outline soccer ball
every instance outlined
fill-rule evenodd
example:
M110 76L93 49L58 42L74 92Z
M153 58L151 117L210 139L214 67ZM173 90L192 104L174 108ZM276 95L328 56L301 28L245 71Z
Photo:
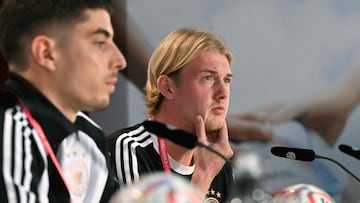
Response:
M313 185L307 184L297 184L285 188L280 190L273 193L273 203L335 203L334 199L327 193L323 190Z
M174 203L204 203L205 199L201 192L193 185L182 177L178 176L174 174L170 175L163 173L153 173L155 174L150 174L141 178L139 184L128 185L123 188L111 198L109 203Z

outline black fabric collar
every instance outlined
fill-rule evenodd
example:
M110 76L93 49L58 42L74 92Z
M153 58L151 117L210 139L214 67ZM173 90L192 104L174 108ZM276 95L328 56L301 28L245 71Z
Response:
M28 107L32 115L42 127L44 132L48 139L55 152L57 151L58 146L62 140L71 134L77 131L76 125L67 119L46 97L37 89L29 82L20 76L10 72L8 75L8 79L4 85L2 89L2 97L7 94L8 98L6 99L10 101L17 97L21 98Z

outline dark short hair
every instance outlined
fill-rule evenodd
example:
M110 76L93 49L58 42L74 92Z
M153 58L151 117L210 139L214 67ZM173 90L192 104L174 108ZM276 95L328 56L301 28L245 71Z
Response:
M18 62L24 60L25 55L24 53L25 47L21 41L27 37L36 36L41 28L45 28L50 25L55 23L61 25L65 23L71 25L71 23L75 23L84 19L84 14L87 9L104 9L111 13L111 5L110 0L6 0L1 4L0 17L0 48L8 62Z

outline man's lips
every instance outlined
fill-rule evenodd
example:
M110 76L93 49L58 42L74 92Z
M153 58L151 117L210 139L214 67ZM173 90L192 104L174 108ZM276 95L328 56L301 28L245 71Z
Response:
M216 114L216 115L220 115L225 113L225 108L222 106L218 106L213 108L212 107L212 112Z
M118 80L113 80L106 82L106 86L107 86L111 89L112 93L115 89L115 85L117 81Z

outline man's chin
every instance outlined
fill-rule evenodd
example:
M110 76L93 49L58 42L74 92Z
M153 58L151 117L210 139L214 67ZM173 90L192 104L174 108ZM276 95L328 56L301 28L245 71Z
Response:
M215 132L221 129L222 127L223 129L224 121L214 121L212 122L207 122L205 125L205 129L207 133Z
M108 107L110 103L110 99L104 99L102 100L92 104L88 110L86 110L90 112L95 111L100 111L104 110Z

